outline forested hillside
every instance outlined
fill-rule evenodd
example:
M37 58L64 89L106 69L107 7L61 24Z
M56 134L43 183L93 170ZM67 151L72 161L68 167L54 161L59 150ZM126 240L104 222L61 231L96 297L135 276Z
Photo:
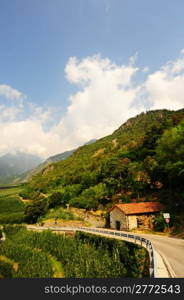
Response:
M55 205L62 205L68 203L72 206L89 209L93 209L109 207L115 202L121 200L122 202L139 201L151 201L158 200L164 203L169 207L177 211L184 207L184 190L183 186L184 178L184 109L177 111L159 110L147 112L130 119L112 134L99 140L94 143L80 147L67 159L50 165L33 177L29 183L25 186L23 196L35 200L46 202L42 194L55 194L54 200L49 200Z

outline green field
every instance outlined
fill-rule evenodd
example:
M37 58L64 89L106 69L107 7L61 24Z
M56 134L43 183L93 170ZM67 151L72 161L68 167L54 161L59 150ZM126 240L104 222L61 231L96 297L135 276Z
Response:
M60 235L46 231L40 233L27 231L25 227L19 226L5 225L4 230L6 236L6 240L0 244L0 277L7 278L26 278L28 277L33 278L37 277L42 278L46 277L51 278L55 277L80 278L97 278L120 277L149 277L148 264L149 260L147 251L143 248L134 244L98 236L95 236L91 234L78 232L74 237Z
M9 188L8 187L5 189L0 189L0 224L4 224L11 223L11 224L16 223L20 223L23 221L24 213L24 205L22 201L20 199L18 195L21 191L22 189L21 187Z

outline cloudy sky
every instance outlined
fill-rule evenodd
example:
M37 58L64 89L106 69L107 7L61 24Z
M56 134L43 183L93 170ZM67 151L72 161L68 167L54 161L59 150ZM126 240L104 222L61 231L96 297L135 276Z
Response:
M151 109L160 109L164 108L174 110L184 108L184 20L183 16L184 6L183 0L138 0L34 0L0 0L0 149L0 155L17 150L40 155L42 158L71 149L94 138L99 138L111 133L130 117Z

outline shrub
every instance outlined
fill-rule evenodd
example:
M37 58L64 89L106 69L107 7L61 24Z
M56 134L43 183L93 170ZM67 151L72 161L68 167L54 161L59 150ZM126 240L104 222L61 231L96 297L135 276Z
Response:
M48 205L46 200L38 200L40 201L35 201L31 204L26 207L25 210L24 215L25 213L25 221L32 224L36 222L38 218L39 217L47 212L48 208Z
M58 192L54 192L49 198L49 208L57 207L57 206L61 205L65 205L65 201L64 201L62 193Z
M109 201L107 198L107 194L106 185L101 183L99 184L84 190L81 194L81 195L72 199L71 198L70 204L75 207L83 208L89 210L95 210L98 208L99 204L105 204Z
M162 214L160 214L156 216L154 222L154 229L157 231L164 231L165 227L166 229L166 224L164 218Z
M1 260L1 257L0 259L0 277L7 278L12 278L13 273L12 264L8 262L4 261Z
M85 210L96 210L98 206L98 204L97 200L96 200L92 198L88 198L88 197L85 198L82 196L74 198L70 201L70 205L75 207L87 209Z

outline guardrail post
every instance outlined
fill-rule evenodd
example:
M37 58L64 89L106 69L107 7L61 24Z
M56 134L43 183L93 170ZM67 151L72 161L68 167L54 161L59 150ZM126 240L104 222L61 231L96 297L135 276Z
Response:
M126 234L124 233L113 231L106 231L95 228L91 228L79 227L75 229L77 230L91 232L95 233L96 232L105 234L113 236L117 235L123 237L124 237L133 242L136 244L137 241L140 241L141 246L143 246L143 241L144 243L144 247L148 249L147 250L149 254L149 258L150 262L149 269L150 277L157 277L156 263L155 252L154 247L153 249L152 243L148 240L139 236L133 235L131 235L127 233ZM139 242L138 243L139 245Z
M0 242L2 242L6 240L6 237L4 232L2 230L2 236L0 240Z

